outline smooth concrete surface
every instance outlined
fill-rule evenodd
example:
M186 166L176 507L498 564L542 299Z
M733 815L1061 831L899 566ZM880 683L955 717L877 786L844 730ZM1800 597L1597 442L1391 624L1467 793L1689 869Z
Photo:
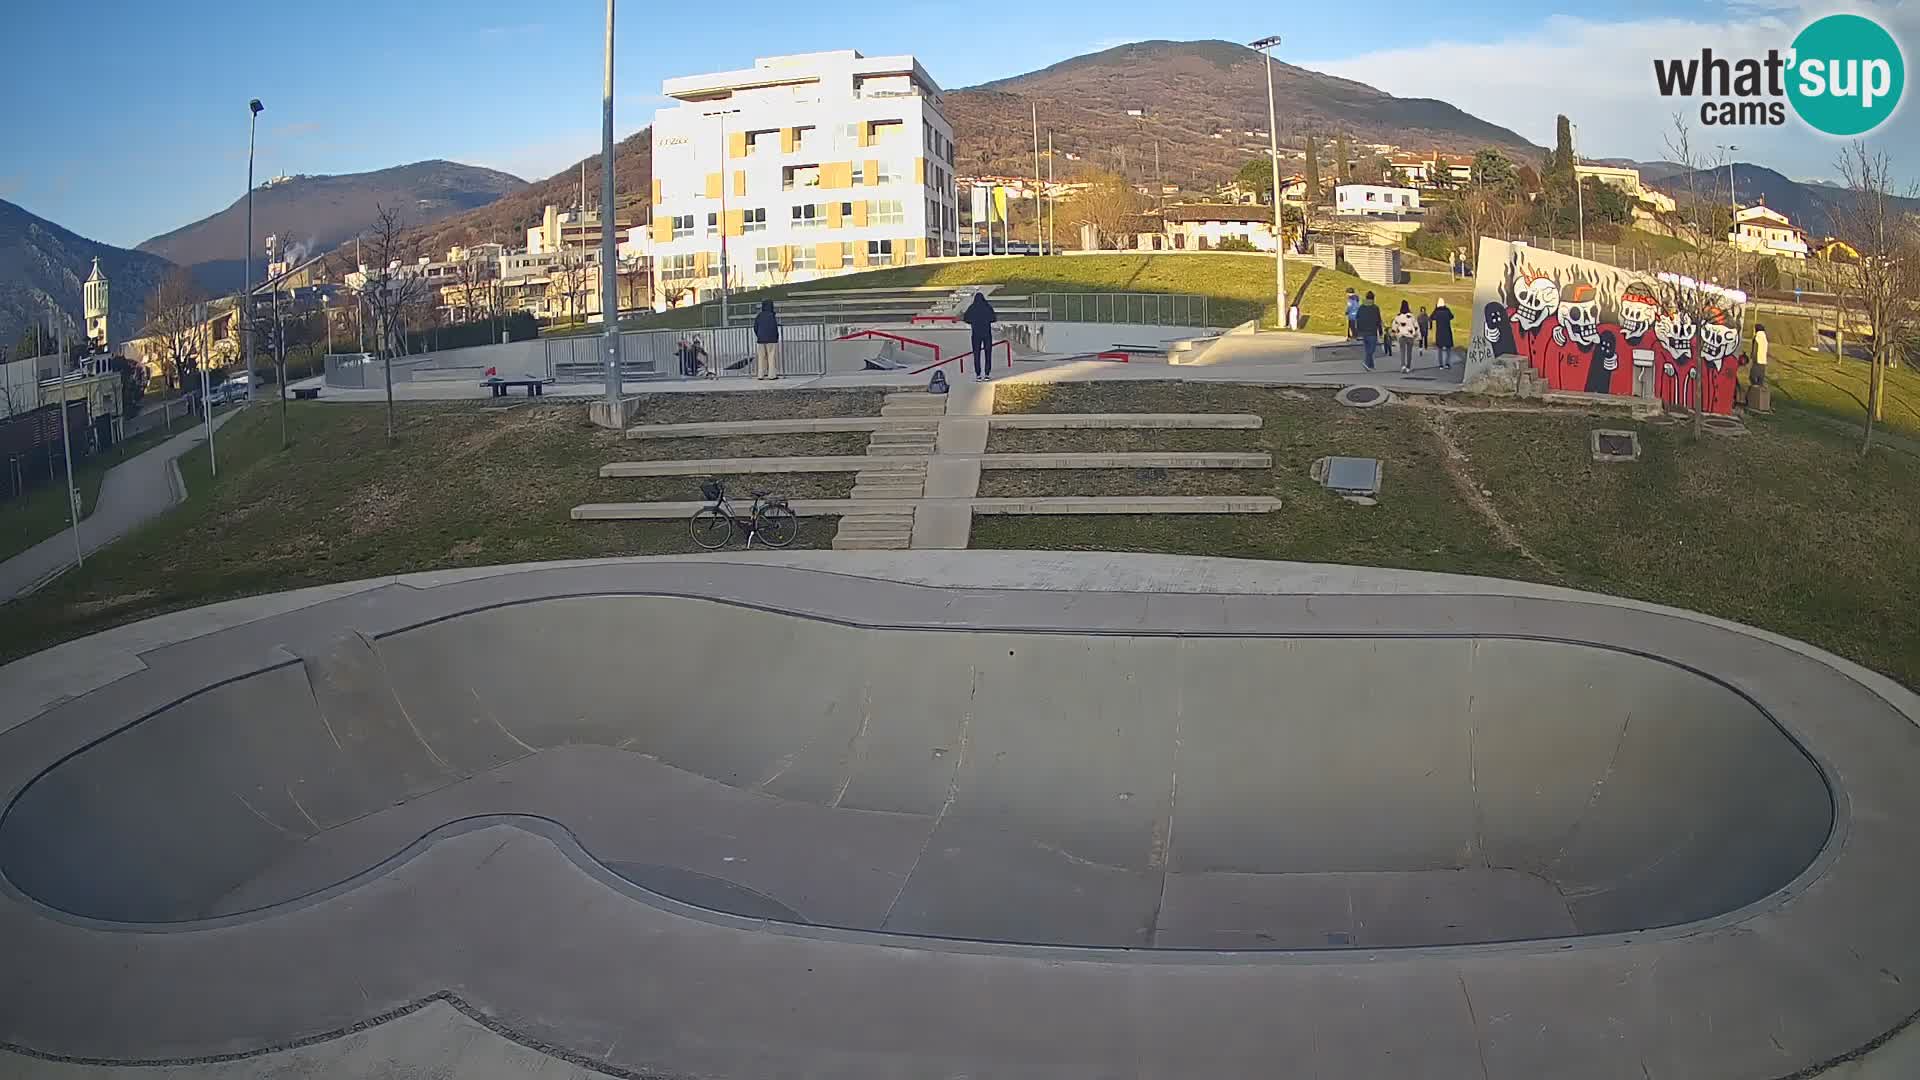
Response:
M1203 452L1144 452L1068 452L941 455L945 457L976 457L981 468L992 470L1058 470L1124 468L1271 468L1270 453ZM875 468L874 457L866 455L831 455L821 456L712 458L665 461L627 461L607 463L600 468L602 478L618 478L746 473L758 474L859 472Z
M950 462L939 457L932 458L923 499L792 499L789 504L797 516L832 516L913 511L916 515L929 512L946 515L999 514L1045 515L1049 514L1236 513L1273 513L1281 508L1280 499L1264 496L1041 496L1021 498L983 498L941 494L950 488L964 486L965 480L949 481L955 470L971 470L977 488L978 458ZM686 519L710 503L698 501L647 502L582 504L571 508L574 521ZM964 534L959 545L936 544L932 547L964 547Z
M0 986L0 1043L30 1054L155 1063L270 1050L331 1035L447 992L514 1042L556 1048L625 1075L1272 1075L1277 1060L1305 1075L1775 1077L1847 1060L1898 1028L1915 1009L1915 701L1906 691L1807 647L1684 613L1535 586L1399 572L1158 557L958 552L637 560L419 575L306 602L255 621L139 625L139 666L0 735L1 950L20 974ZM112 904L243 907L322 884L323 891L220 921L132 927L65 914L19 891L18 866L40 888ZM1041 926L1092 937L1147 932L1159 947L1124 951L915 938L935 925L990 939ZM1345 937L1304 953L1258 937L1283 927ZM1554 939L1451 945L1493 923ZM1911 1044L1897 1037L1842 1074L1863 1077ZM814 909L882 930L795 926ZM59 820L73 843L32 842L35 821ZM1594 931L1672 918L1690 920L1645 932ZM168 836L190 822L219 844Z
M186 494L175 460L206 441L206 424L201 420L156 446L109 469L103 478L93 511L80 522L80 549L87 555L120 538L185 499ZM75 549L71 531L66 529L0 563L0 603L35 588L74 565ZM217 432L236 413L233 409L213 417L217 448Z

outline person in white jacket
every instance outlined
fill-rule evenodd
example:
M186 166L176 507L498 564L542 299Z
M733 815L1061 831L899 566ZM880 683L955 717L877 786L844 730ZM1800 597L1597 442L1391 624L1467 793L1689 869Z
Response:
M1398 345L1402 373L1412 372L1413 350L1419 335L1418 321L1411 311L1408 301L1402 300L1399 311L1391 325L1391 332Z

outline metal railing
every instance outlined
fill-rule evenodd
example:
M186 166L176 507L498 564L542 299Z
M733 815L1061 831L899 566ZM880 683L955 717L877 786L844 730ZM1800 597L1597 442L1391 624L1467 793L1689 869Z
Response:
M1199 294L1083 292L1037 293L1030 296L1025 306L1033 311L1029 315L1020 307L1003 314L1010 322L1028 318L1048 321L1203 327L1210 326L1209 296Z

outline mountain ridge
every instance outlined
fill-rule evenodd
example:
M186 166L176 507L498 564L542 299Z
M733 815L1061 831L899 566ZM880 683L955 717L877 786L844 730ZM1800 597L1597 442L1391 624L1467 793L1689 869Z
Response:
M109 333L114 344L124 343L140 329L145 298L173 264L158 256L91 240L4 199L0 199L0 345L11 347L31 321L44 324L48 299L73 320L77 332L84 326L81 287L97 256L109 283Z

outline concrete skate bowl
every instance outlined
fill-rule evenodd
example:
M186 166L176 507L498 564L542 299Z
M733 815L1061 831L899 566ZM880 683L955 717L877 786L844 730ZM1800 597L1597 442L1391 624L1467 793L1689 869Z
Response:
M297 659L196 691L65 756L24 786L0 820L0 873L28 898L82 920L169 924L274 912L370 878L468 823L516 820L565 831L593 861L647 893L734 916L888 934L1056 946L1260 950L1382 949L1628 934L1725 917L1785 889L1819 857L1835 825L1835 803L1818 765L1756 702L1699 671L1621 648L1493 635L1193 636L874 628L683 596L589 595L506 604L296 651Z

